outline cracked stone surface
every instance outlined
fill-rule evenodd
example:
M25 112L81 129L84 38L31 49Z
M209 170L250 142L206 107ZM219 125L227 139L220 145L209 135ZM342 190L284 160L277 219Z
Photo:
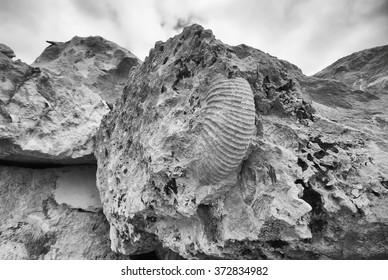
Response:
M31 66L24 63L19 60L12 60L10 55L0 55L0 161L7 164L11 163L24 164L69 164L96 163L93 155L94 145L94 137L103 116L112 108L115 101L121 94L126 82L128 74L133 67L139 64L139 60L127 50L100 37L75 37L67 42L47 42L50 44ZM1 44L0 50L3 54L5 48Z
M182 33L164 42L157 42L144 63L131 73L123 94L111 113L104 117L96 138L97 182L105 214L111 226L110 235L113 250L126 254L137 254L151 251L160 244L188 259L325 259L388 258L388 176L387 93L357 89L333 77L307 77L294 65L245 45L229 46L216 39L210 30L205 30L200 26L194 25L184 29ZM220 77L224 79L243 79L248 82L254 98L255 114L255 128L240 165L223 179L211 184L201 181L199 163L210 153L201 143L208 140L203 132L204 114L208 95L213 79Z
M34 169L0 166L0 217L1 221L0 228L0 259L118 259L128 258L110 250L109 225L100 208L96 209L96 204L86 205L85 199L82 207L72 205L72 200L67 198L58 200L57 191L61 189L64 182L72 182L75 174L83 173L86 178L82 181L95 181L95 166L80 166L46 169ZM81 187L82 179L74 182L76 187ZM93 206L93 211L91 212L88 206Z

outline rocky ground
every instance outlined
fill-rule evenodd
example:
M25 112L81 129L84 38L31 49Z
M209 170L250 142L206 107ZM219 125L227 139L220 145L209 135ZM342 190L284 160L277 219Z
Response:
M99 37L75 38L65 43L53 42L31 66L13 59L14 53L6 45L0 45L0 171L0 214L5 222L0 227L0 259L84 259L134 257L140 255L157 258L224 259L388 259L388 111L387 67L383 62L388 53L387 46L362 51L343 58L311 77L305 76L297 66L245 45L229 46L216 39L212 32L193 24L165 42L157 42L143 63L126 50Z

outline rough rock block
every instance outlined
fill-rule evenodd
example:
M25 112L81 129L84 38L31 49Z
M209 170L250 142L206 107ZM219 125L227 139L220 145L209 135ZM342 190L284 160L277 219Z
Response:
M304 100L299 85L292 81L303 74L296 66L244 45L234 47L228 46L215 39L212 32L194 24L164 43L158 41L143 64L131 74L130 79L122 97L114 111L104 118L97 136L98 182L105 213L111 225L112 246L119 252L130 254L145 252L153 249L160 240L167 247L187 258L219 257L228 258L255 258L259 256L257 251L241 254L250 248L249 242L267 242L280 239L285 242L312 238L307 218L312 207L300 198L304 189L294 183L298 169L294 152L265 141L258 113L284 118L291 125L303 126L311 122L313 110L309 102ZM298 109L305 113L298 116Z
M109 237L109 225L98 204L97 189L95 185L95 166L81 166L47 169L30 169L0 166L0 217L1 221L0 228L0 259L116 259L125 257L111 251ZM82 180L78 175L82 172ZM76 201L73 197L78 194ZM75 188L79 189L74 193Z
M7 45L0 43L0 54L2 54L6 56L7 57L13 59L11 58L15 57L15 54L12 49L7 46Z
M18 61L13 61L5 56L0 57L0 160L4 163L43 164L62 164L91 163L96 162L93 155L94 143L93 137L99 126L101 119L110 109L121 94L126 83L128 74L133 66L139 65L139 60L128 51L111 42L107 41L100 37L75 38L65 43L53 42L31 66Z

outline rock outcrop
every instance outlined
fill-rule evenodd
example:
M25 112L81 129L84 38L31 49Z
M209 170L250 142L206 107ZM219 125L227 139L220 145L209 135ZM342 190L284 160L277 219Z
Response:
M296 66L244 45L229 46L216 39L211 32L197 25L184 28L182 33L164 42L157 42L144 63L131 73L123 94L113 111L104 117L96 138L96 157L98 161L97 182L104 210L111 227L110 236L114 250L125 254L137 254L152 251L161 244L186 258L195 259L215 258L238 259L313 259L386 258L388 254L388 158L386 97L352 87L336 80L304 76Z
M125 259L129 257L112 252L110 247L109 232L109 225L102 211L102 207L96 183L96 161L93 154L94 148L94 136L98 128L102 117L108 112L122 92L131 69L139 64L139 60L128 51L100 37L74 38L68 42L47 42L51 44L34 63L30 66L18 60L11 60L16 55L5 45L0 45L0 217L0 259ZM59 168L42 168L58 166L73 165ZM31 168L14 167L23 166Z
M121 94L131 68L139 64L139 60L128 51L111 42L107 41L100 37L75 38L65 43L47 41L51 44L34 63L30 66L19 60L15 61L11 60L12 52L1 46L1 52L6 55L0 56L0 162L29 165L34 164L69 164L96 163L93 155L94 143L93 137L99 126L102 116L109 112L115 101Z
M310 78L305 76L297 66L245 45L229 46L216 39L211 31L194 24L166 42L157 42L143 64L128 51L99 37L75 38L66 43L49 41L50 45L31 66L14 59L15 54L7 45L0 45L0 259L119 259L150 252L157 258L222 259L387 259L388 255L388 135L387 46L362 51L343 58ZM42 168L57 165L73 165L59 168ZM96 186L96 166L79 164L94 164L98 161ZM24 168L4 165L29 166Z
M12 59L12 58L16 56L14 52L11 48L4 44L0 43L0 56L3 55L7 57Z
M126 257L112 252L110 248L109 233L109 225L101 210L101 206L97 189L95 185L95 166L78 166L50 169L30 169L14 167L6 167L0 166L0 217L1 221L0 228L0 259L122 259Z
M388 93L388 45L386 45L357 52L342 58L335 62L318 73L314 75L315 77L329 79L334 79L342 82L356 89L364 91L365 90L371 91L377 93L383 92Z

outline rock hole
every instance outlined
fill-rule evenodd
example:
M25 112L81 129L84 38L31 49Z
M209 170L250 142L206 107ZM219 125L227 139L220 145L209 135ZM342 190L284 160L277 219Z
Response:
M377 197L378 197L382 196L377 192L372 190L371 193Z
M310 184L308 182L308 186L304 189L303 194L301 198L302 199L312 207L310 224L309 225L310 229L313 234L319 234L321 235L323 230L325 229L327 225L326 216L323 209L323 203L320 194L312 188Z
M130 259L135 260L159 260L158 256L157 255L156 251L151 251L146 253L134 255L130 255Z
M252 250L248 249L244 249L241 253L242 256L252 255L253 254Z
M152 216L147 216L146 221L148 221L152 223L155 223L157 220L157 218Z
M181 80L182 79L191 77L192 74L189 70L186 64L182 67L184 68L180 70L177 76L177 79Z
M305 183L302 179L298 179L293 182L296 184L300 184L304 187L302 188L307 188L306 184Z
M210 60L208 64L209 67L215 64L217 60L217 58L213 56Z
M308 203L313 209L313 210L316 209L320 208L322 206L321 195L309 186L304 188L302 199Z
M302 171L304 171L308 169L308 164L300 158L299 157L297 163L302 169Z
M288 242L281 240L272 240L267 242L271 247L276 248L282 248L288 245Z
M172 194L171 191L175 194L179 193L178 192L177 183L176 185L176 180L177 179L173 178L171 180L170 179L166 185L165 184L164 191L168 196Z
M204 230L206 235L209 240L213 242L217 242L218 233L217 220L213 215L212 212L212 206L203 204L199 204L197 210L197 214L201 220L204 227Z
M196 36L200 37L202 33L202 30L199 30L195 32L194 35L195 36Z
M188 65L184 65L182 69L180 69L172 86L172 89L177 90L176 86L178 85L178 84L182 79L191 77L192 73L189 70L187 66Z
M268 174L271 180L271 181L273 184L277 182L276 172L272 165L269 164L267 167L268 169Z
M314 157L318 159L322 159L323 157L327 155L327 154L324 150L320 150L320 151L314 153Z

